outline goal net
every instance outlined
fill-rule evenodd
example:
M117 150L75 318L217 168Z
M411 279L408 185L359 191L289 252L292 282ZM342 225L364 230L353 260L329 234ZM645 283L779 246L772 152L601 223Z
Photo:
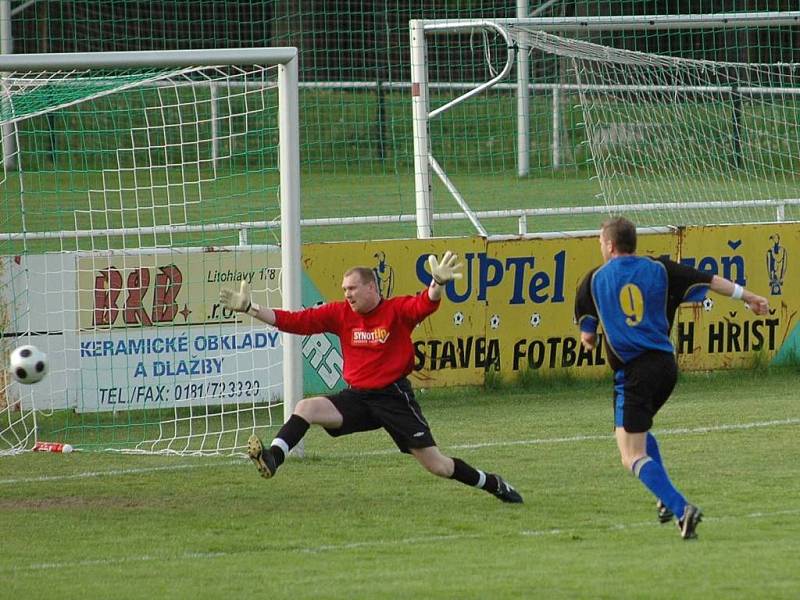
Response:
M602 192L602 198L610 213L636 213L635 220L642 225L677 225L758 222L800 217L800 181L795 168L800 151L800 64L749 64L687 59L623 50L512 26L515 39L522 30L532 52L556 55L564 61L564 83L572 86L578 96L584 119L586 139Z
M554 35L543 30L545 19L503 19L496 21L420 21L412 35L413 80L424 90L415 97L418 214L442 206L442 193L433 199L433 182L443 181L463 210L478 217L486 191L470 187L470 179L458 173L458 156L448 154L450 134L473 101L503 105L508 113L527 120L529 128L549 128L550 147L544 149L554 173L565 167L583 172L596 188L594 201L572 197L566 186L559 201L544 181L521 197L513 191L525 187L510 180L503 193L506 214L544 218L559 216L552 231L595 228L604 214L623 214L646 226L765 222L800 219L800 180L796 177L800 143L800 63L771 56L762 48L753 47L749 63L643 52L587 41L591 35L566 19L560 25L571 34ZM734 38L755 41L796 30L797 15L789 28L777 13L758 21L776 30L741 29L749 21L739 14L699 24L697 15L671 18L673 27L708 28L692 37L647 38L650 45L665 49L684 45L687 39L696 44L728 41L731 34L720 34L723 27L739 25ZM509 91L518 87L528 67L534 75L524 86L527 99L513 108ZM656 26L659 22L621 23L608 16L595 30ZM542 133L516 138L521 148L541 152ZM716 55L719 49L694 47L698 55ZM488 126L482 144L498 143ZM450 60L455 54L468 60ZM548 27L559 31L557 22ZM441 89L450 90L443 99Z
M19 385L4 368L0 377L0 454L30 450L37 441L66 442L77 448L172 453L231 453L241 449L251 433L281 422L301 393L298 343L253 320L223 309L217 300L220 287L250 282L257 303L298 309L300 301L296 50L264 49L2 57L0 89L3 165L0 187L2 230L0 241L0 324L4 361L14 347L29 342L47 353L49 373L39 384Z

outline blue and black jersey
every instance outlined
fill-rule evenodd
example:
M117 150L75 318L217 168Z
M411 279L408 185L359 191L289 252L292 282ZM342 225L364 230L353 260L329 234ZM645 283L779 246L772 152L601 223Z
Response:
M575 306L575 316L582 332L596 333L598 325L602 324L611 367L616 370L646 351L653 350L673 353L674 349L669 336L676 310L682 302L701 302L706 296L712 275L662 257L657 259L634 255L622 255L614 258L587 274L579 286Z

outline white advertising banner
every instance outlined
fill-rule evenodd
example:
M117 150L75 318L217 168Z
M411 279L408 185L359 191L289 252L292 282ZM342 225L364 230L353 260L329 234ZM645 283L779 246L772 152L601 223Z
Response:
M76 411L86 412L269 401L280 396L282 381L282 351L280 334L258 322L222 308L218 300L220 286L238 288L243 280L251 285L254 301L269 306L281 306L279 283L280 254L278 248L251 247L227 251L208 251L204 249L173 249L161 252L117 253L106 256L78 255L78 329L80 365Z
M41 408L65 409L74 404L68 382L69 375L78 369L78 354L72 351L76 346L76 260L74 254L46 254L48 255L0 256L0 328L2 332L2 351L5 359L17 345L33 344L47 354L49 375L33 386L21 385L9 377L7 386L1 386L7 396L0 399L0 406L18 404L22 409Z
M92 253L64 253L18 257L5 256L0 259L0 318L4 353L23 343L32 343L48 354L49 376L31 387L9 382L4 401L25 408L72 408L80 412L109 411L250 402L262 403L280 398L282 386L282 340L279 332L251 319L221 308L218 299L220 286L238 288L243 280L251 285L254 301L267 306L281 306L279 274L280 252L276 247L254 246L222 250L200 248Z
M185 405L255 402L264 403L280 392L281 374L281 338L277 331L264 328L254 331L232 325L224 325L214 328L178 326L167 328L148 327L132 331L122 330L80 335L79 402L75 408L80 412L170 407Z

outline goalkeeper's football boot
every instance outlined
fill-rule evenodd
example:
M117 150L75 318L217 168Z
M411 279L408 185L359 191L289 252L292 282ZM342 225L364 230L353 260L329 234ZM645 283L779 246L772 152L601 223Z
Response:
M672 511L659 499L656 504L657 512L657 517L660 523L668 523L673 519L674 515Z
M261 440L254 434L248 439L247 452L249 458L253 461L262 477L267 478L271 478L275 473L277 469L277 464L273 455L267 450L265 451Z
M516 489L498 475L494 475L497 479L498 485L497 490L491 493L502 501L508 503L523 503L523 499Z
M696 528L702 520L702 511L697 507L691 504L686 504L683 516L677 523L682 538L686 540L697 538Z

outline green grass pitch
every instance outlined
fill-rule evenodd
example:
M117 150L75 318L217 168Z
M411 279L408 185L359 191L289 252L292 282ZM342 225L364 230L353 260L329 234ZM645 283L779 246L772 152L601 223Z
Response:
M0 508L3 550L0 554L0 596L10 598L237 598L795 598L800 585L796 563L800 530L796 454L800 409L796 399L797 369L686 375L656 421L663 456L673 481L707 514L696 541L681 541L674 525L657 524L653 498L620 464L611 429L610 383L533 380L524 386L420 392L420 399L442 450L484 469L498 471L522 491L525 505L504 505L489 495L425 473L412 459L395 451L386 433L375 432L334 440L315 428L307 437L307 458L289 460L272 480L262 480L245 458L189 458L86 453L63 455L29 453L0 460Z

